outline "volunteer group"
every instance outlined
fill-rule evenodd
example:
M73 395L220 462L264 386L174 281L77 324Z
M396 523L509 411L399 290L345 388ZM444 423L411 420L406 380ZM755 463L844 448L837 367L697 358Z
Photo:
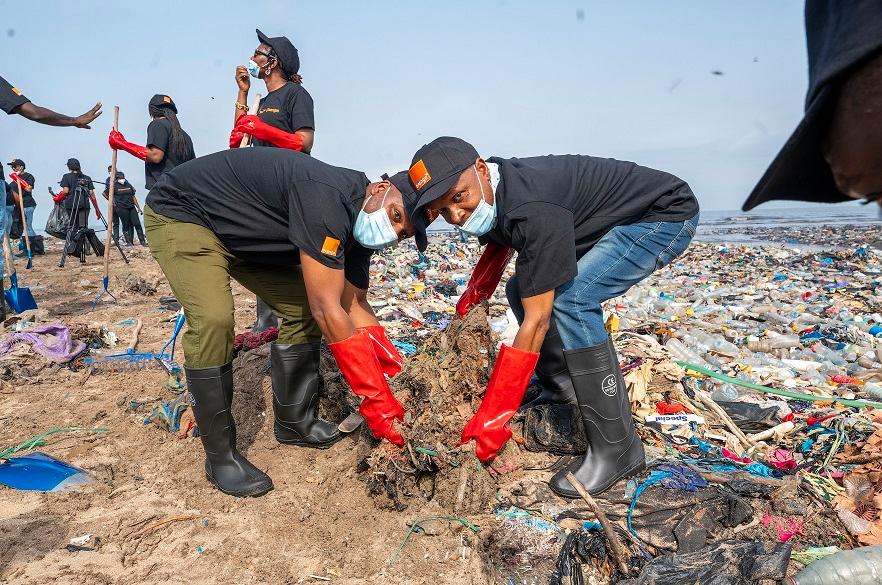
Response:
M123 172L105 180L104 196L113 185L115 209L126 243L148 244L186 315L188 327L183 337L184 368L204 451L206 478L222 492L235 496L260 496L273 488L272 479L238 451L231 407L234 390L232 363L234 332L232 278L255 294L259 303L255 329L278 326L278 337L271 347L274 433L280 444L326 449L343 437L336 423L318 417L320 342L325 339L350 389L362 399L359 413L375 438L403 447L408 435L404 409L390 390L389 380L400 372L405 362L371 309L370 255L412 237L421 252L429 245L425 229L438 216L487 245L456 308L460 316L492 294L514 252L516 270L505 291L520 326L511 344L501 346L478 411L463 423L461 443L473 442L476 456L490 463L512 435L507 423L523 405L525 392L533 376L543 391L531 401L570 403L578 410L589 443L584 455L549 478L551 490L566 498L579 497L568 471L593 495L646 468L643 445L635 429L615 347L605 328L602 305L674 260L688 248L699 223L699 203L686 181L669 173L618 160L582 155L493 157L461 138L442 136L421 147L405 164L372 181L361 171L329 165L309 155L317 135L313 100L303 85L298 51L286 36L270 37L257 30L257 45L247 65L235 68L237 95L228 149L197 158L171 95L157 94L148 103L149 124L144 145L135 144L114 129L108 144L145 162L148 195L142 208ZM843 58L833 42L809 52L811 70L822 67L809 94L823 95L823 107L810 105L805 119L746 204L792 197L805 160L813 160L812 173L820 177L804 197L809 200L882 199L882 168L877 147L857 171L845 154L858 138L868 148L882 140L882 123L864 125L857 139L837 129L853 109L879 99L882 74L882 35L874 35L868 46ZM87 225L90 203L99 212L92 181L72 158L53 200L69 207L72 225ZM85 127L100 114L100 103L81 117L67 117L35 105L0 77L0 108L44 123ZM30 230L35 180L21 159L13 159L4 222L6 232L18 204ZM254 108L248 101L252 78L263 81L267 93ZM815 22L807 9L810 49L813 27L844 27L842 19ZM856 15L851 26L861 26L864 19Z

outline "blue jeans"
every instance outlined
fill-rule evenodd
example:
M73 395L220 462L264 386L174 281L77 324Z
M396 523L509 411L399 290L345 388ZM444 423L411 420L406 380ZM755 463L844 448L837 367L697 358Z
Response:
M608 339L601 305L604 301L619 296L652 273L668 264L685 251L694 236L699 220L698 214L684 222L648 222L617 226L608 233L577 262L578 274L574 279L556 289L553 310L554 323L559 331L564 349L570 350L599 345ZM523 320L524 311L517 290L517 274L507 284L507 294L512 309L519 321Z
M30 238L38 236L33 227L33 217L35 209L35 205L30 207L25 207L25 212L27 224L27 233Z
M17 212L18 210L16 205L6 205L5 208L5 216L4 231L4 235L8 237L13 223L13 213Z

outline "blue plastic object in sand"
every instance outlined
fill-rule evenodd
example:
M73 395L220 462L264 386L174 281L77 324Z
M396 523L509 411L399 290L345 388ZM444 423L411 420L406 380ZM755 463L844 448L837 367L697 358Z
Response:
M88 483L92 480L85 471L41 452L37 452L25 456L6 459L0 462L0 484L18 490L53 492L71 489Z
M173 333L170 339L162 348L159 353L147 352L128 352L97 357L84 357L84 364L89 367L93 367L102 370L116 371L125 370L133 370L153 368L159 365L170 374L178 374L181 370L180 366L174 361L174 351L177 338L185 322L185 316L182 309L177 316ZM166 351L171 348L170 352Z

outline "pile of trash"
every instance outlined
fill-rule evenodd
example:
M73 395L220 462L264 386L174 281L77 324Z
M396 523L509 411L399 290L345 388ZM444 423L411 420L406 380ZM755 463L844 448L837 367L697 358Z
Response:
M822 561L836 565L848 549L868 551L867 567L882 565L882 512L882 353L877 353L882 331L882 262L874 249L859 240L849 248L831 252L695 243L684 256L606 306L607 326L619 350L637 426L647 448L648 468L642 476L622 481L595 499L623 544L620 559L611 559L609 541L585 503L560 500L544 486L551 470L507 483L495 477L498 491L482 512L491 512L492 526L482 531L482 555L500 578L507 583L576 583L583 573L599 582L633 583L706 582L709 565L722 583L751 583L794 576L807 564L821 570ZM428 258L405 246L374 261L382 286L371 302L393 339L414 362L393 386L405 403L414 397L405 381L416 366L436 386L448 370L440 366L452 334L453 308L482 249L450 239L431 245ZM437 458L422 452L381 448L365 451L366 470L376 483L370 487L402 508L409 499L437 494L437 484L420 484L420 477L431 470L433 481L456 486L456 472L439 476ZM504 278L482 316L499 339L510 339L517 327L504 295ZM467 415L447 405L432 413L442 429L447 416L456 420L446 435L455 440ZM476 513L448 497L434 497L449 513ZM482 389L466 383L459 389L463 404L475 403ZM527 436L526 412L513 425L516 439ZM492 368L494 343L486 352L483 376ZM418 402L405 404L416 419L420 412ZM442 444L448 451L457 441Z

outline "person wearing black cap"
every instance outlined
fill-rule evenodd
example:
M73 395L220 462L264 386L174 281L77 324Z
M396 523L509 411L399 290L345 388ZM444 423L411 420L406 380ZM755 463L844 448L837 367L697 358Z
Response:
M857 199L882 205L882 72L882 5L876 0L853 0L845 3L832 0L808 0L805 5L805 21L808 53L809 81L803 118L743 205L744 212L770 200L791 200L832 203Z
M302 78L298 73L300 66L298 51L287 37L267 37L260 30L256 30L260 44L255 50L248 66L237 66L235 77L239 90L236 103L236 115L234 127L230 137L230 148L238 148L245 134L250 135L254 146L269 146L290 149L310 153L314 138L314 110L312 97L302 85ZM248 114L248 94L250 87L250 77L262 79L266 85L267 95L260 100L257 115Z
M141 210L135 194L136 190L126 178L124 172L117 170L116 177L117 183L114 190L114 240L119 240L119 224L121 223L124 240L127 245L132 246L134 242L134 233L137 232L139 243L145 247L147 243L139 217ZM102 195L109 200L109 188L110 176L105 182L105 188Z
M32 255L45 255L42 235L38 236L33 227L33 214L37 204L33 196L33 190L35 183L35 177L25 170L26 164L20 159L14 159L6 164L12 168L10 175L11 182L7 189L7 193L12 192L14 199L13 204L18 206L18 195L20 191L25 212L26 228L30 241ZM23 250L24 244L22 237L21 244ZM20 213L18 209L14 210Z
M236 79L239 90L236 103L236 117L229 144L231 148L239 148L246 133L252 137L252 145L285 148L296 150L309 154L314 140L314 110L312 97L302 85L302 78L298 73L300 64L298 51L286 37L268 37L256 29L259 44L247 66L237 66ZM252 327L253 331L259 332L278 325L278 319L259 296L256 300L257 319ZM268 93L260 101L256 115L248 114L247 100L250 87L250 77L263 79Z
M88 227L88 213L90 209L90 200L95 209L96 220L102 217L95 195L94 185L90 177L82 172L80 162L75 158L69 158L66 164L69 172L64 174L60 182L61 188L57 195L49 187L55 203L62 202L67 210L70 218L71 228L75 230L82 227Z
M0 76L0 108L8 114L17 114L36 122L53 126L74 126L79 128L90 129L89 124L101 115L101 102L96 103L88 112L76 117L67 116L37 105L33 103L16 87L11 84L4 78Z
M152 97L148 104L148 112L152 120L148 126L146 146L141 146L127 141L122 133L112 129L107 140L112 148L125 151L145 162L146 188L150 189L161 176L175 167L195 158L193 144L189 135L183 130L177 117L178 110L170 95L158 94Z
M620 295L684 251L695 233L700 209L687 183L672 175L628 162L577 155L483 160L473 146L458 138L442 137L422 147L414 157L408 174L419 195L418 214L442 215L445 220L488 245L456 309L461 314L494 292L512 248L518 252L515 273L505 289L512 309L521 324L512 346L502 346L479 410L462 431L462 443L475 439L477 456L489 462L512 434L506 425L521 404L534 369L552 401L577 403L590 445L584 457L555 475L549 484L556 493L574 499L579 495L564 476L571 470L590 493L600 493L620 479L645 469L644 448L632 422L629 401L614 347L604 325L602 302Z
M417 199L404 171L389 179L371 183L362 172L331 166L301 153L283 149L253 148L227 150L198 158L167 173L147 195L144 215L151 252L161 267L185 313L189 327L183 337L185 371L205 452L207 478L226 494L254 497L272 489L272 480L235 450L235 426L230 411L233 389L232 359L235 309L230 286L231 277L265 300L282 319L277 341L271 346L274 428L278 442L325 449L341 438L337 428L317 416L319 344L323 335L353 392L364 397L359 410L376 438L386 438L399 445L405 442L393 424L405 414L383 376L399 372L403 362L368 305L369 260L373 250L395 245L401 239L415 235L419 249L426 247L425 222L410 222Z

